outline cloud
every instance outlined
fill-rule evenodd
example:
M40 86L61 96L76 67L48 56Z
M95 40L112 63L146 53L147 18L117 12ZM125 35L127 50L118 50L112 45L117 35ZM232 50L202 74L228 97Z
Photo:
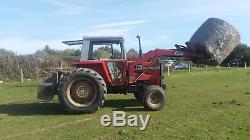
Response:
M95 25L91 27L94 28L113 28L122 27L129 26L133 26L146 23L150 22L147 20L133 20L135 21L131 21L117 22L110 23Z
M101 24L95 25L90 27L91 30L85 33L85 35L94 36L117 36L117 35L121 36L125 36L131 32L135 29L136 29L138 25L147 23L150 21L146 20L135 20L131 21L116 22Z
M31 54L36 52L37 50L42 49L43 49L45 45L49 45L51 48L61 50L68 48L73 48L61 43L64 40L59 39L53 40L37 40L29 38L14 37L12 38L1 38L0 41L0 48L4 48L5 49L10 50L18 54L18 55L23 54Z
M64 2L66 1L52 0L47 1L52 5L56 6L58 8L55 10L55 14L60 15L77 15L81 14L87 10L88 8L82 5L78 5L70 3Z
M249 8L249 1L247 0L241 0L237 1L233 0L219 0L202 1L202 2L194 0L190 0L192 1L187 1L183 4L178 7L174 7L174 9L169 9L170 12L168 12L170 15L179 17L188 18L197 18L215 16L219 16L236 17L249 16L250 9Z
M114 29L110 28L101 29L97 29L87 32L86 31L84 35L91 36L124 36L128 34L133 28L134 27L127 27L125 28L118 28Z
M34 14L32 13L26 9L24 9L17 7L12 7L8 6L8 7L1 5L0 8L0 13L7 14L5 13L12 14L22 16L28 16Z
M44 40L28 37L16 37L2 38L0 39L1 45L0 43L0 48L4 48L13 51L18 53L16 54L31 54L40 49L43 49L45 45L49 45L51 48L61 50L68 48L73 48L71 47L61 43L62 41L67 40L72 40L81 39L82 35L87 36L123 36L125 37L130 33L140 24L146 23L149 21L143 20L138 20L136 21L131 21L112 23L104 24L88 28L89 30L84 31L84 33L77 33L77 36L67 37L62 37L59 39Z

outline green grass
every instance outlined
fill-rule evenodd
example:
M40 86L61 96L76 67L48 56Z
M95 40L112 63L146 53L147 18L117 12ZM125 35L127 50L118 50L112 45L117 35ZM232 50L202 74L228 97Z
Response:
M209 71L183 72L176 72L175 74L165 78L165 81L168 87L167 94L167 105L163 110L154 112L144 111L143 107L134 99L132 95L109 95L104 107L92 114L70 115L65 113L61 107L57 102L57 99L53 100L53 103L40 103L36 98L36 83L32 81L22 84L18 83L0 84L0 139L93 139L165 139L217 139L221 140L226 139L250 139L250 70L240 69L232 70ZM122 110L129 114L150 114L151 118L149 125L145 131L139 131L139 127L102 127L100 124L100 117L105 114L111 115L113 110Z

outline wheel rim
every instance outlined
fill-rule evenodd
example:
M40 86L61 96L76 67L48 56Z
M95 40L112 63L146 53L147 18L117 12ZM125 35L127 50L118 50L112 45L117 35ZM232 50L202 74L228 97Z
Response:
M72 81L69 85L67 89L67 97L70 103L73 105L77 107L85 107L93 103L96 98L97 95L95 85L94 83L86 79L80 79L78 80Z
M164 98L160 95L162 94L158 92L153 92L150 96L149 98L149 102L154 105L157 105L161 103L162 102L162 98Z

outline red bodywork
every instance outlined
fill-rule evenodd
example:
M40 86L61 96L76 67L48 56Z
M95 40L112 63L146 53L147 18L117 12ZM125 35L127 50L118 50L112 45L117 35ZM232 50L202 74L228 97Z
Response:
M117 90L117 93L125 93L129 92L130 88L130 87L135 86L139 83L142 83L150 85L158 85L163 86L162 82L161 82L163 78L162 71L161 63L159 61L161 57L184 57L188 58L192 60L203 59L207 58L207 56L185 48L185 49L168 50L162 49L158 49L152 50L148 52L143 55L142 59L138 59L137 61L129 61L122 59L118 59L96 60L89 60L73 62L72 65L75 67L84 67L92 69L99 73L104 79L109 90L114 90L114 93L116 93L115 88L119 88L119 90ZM114 82L112 79L111 73L108 67L108 63L116 63L121 72L122 78L119 82Z
M104 79L107 85L114 87L115 86L123 86L125 84L125 80L121 81L122 82L116 83L112 82L111 74L108 68L107 63L112 61L116 61L120 63L122 65L120 66L123 70L123 78L127 79L127 72L126 74L127 68L127 60L116 59L118 60L112 59L114 60L87 60L75 62L72 63L73 66L78 68L80 67L89 68L94 70L100 74Z

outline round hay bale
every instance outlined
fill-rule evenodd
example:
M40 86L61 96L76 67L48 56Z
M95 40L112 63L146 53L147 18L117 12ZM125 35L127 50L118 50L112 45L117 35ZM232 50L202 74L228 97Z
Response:
M195 46L196 47L196 51L207 54L211 57L211 62L210 60L211 65L217 65L221 64L223 60L227 57L240 42L240 34L233 26L226 22L220 19L216 18L210 18L202 24L194 34L191 38L189 42Z

